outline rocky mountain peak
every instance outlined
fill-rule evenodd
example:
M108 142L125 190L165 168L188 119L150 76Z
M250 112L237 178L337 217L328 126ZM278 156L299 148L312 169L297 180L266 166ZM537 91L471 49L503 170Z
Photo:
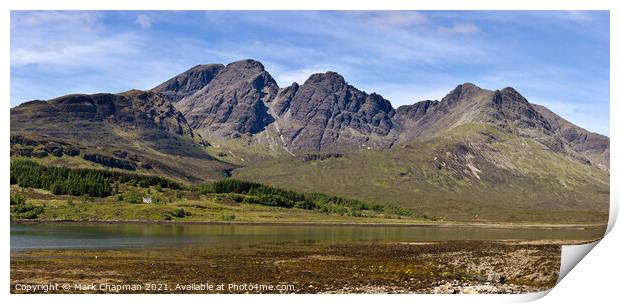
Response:
M343 151L374 147L388 147L394 139L385 137L392 131L393 123L391 119L395 112L390 103L378 94L374 93L370 95L347 84L344 77L334 72L312 74L301 86L293 85L281 91L276 99L275 106L276 113L280 116L278 122L283 141L288 145L289 150L300 152L314 152Z
M303 85L313 85L328 86L333 89L342 87L346 85L346 82L343 76L335 72L329 71L323 73L316 73L311 75L306 81Z
M200 134L207 136L225 137L230 136L237 137L243 134L250 134L259 132L264 129L266 125L274 119L267 113L266 103L270 102L275 96L279 89L275 81L260 62L250 59L233 62L227 65L203 88L196 92L181 99L176 105L186 116L191 126Z
M241 60L230 63L226 66L226 68L239 71L245 70L250 71L260 72L265 71L264 65L260 62L253 59L243 59L245 60Z
M152 89L152 91L164 94L170 102L175 103L184 97L192 94L206 86L219 72L225 68L225 66L221 64L205 64L195 66L188 70L168 80Z
M512 87L506 87L502 89L495 92L496 96L500 96L502 100L510 100L510 101L522 103L529 104L528 100L520 94L517 90Z
M256 89L260 90L265 86L277 86L275 81L265 69L262 63L252 59L242 60L230 63L215 77L213 83L204 89L210 90L218 87L227 86L236 86L242 83L248 82L251 85Z
M442 99L441 101L450 104L461 100L465 100L469 99L482 91L482 89L475 85L467 82L467 83L460 84Z
M505 124L512 124L518 127L522 131L528 129L537 129L550 131L551 127L548 121L529 103L525 97L524 97L512 87L507 87L503 89L495 91L491 101L491 106L496 109L499 115L498 118L505 120ZM527 133L532 133L528 131Z
M188 90L177 90L178 94L192 93L183 97L175 106L184 113L191 127L206 138L221 138L257 135L262 140L268 137L271 145L281 145L290 153L341 152L359 149L389 147L399 141L429 139L441 135L445 131L463 124L489 124L538 140L555 151L563 149L560 140L551 137L556 130L551 126L549 120L522 96L515 88L509 87L494 91L483 89L470 82L461 83L439 101L428 100L394 109L389 101L375 93L369 94L348 84L342 75L332 71L313 74L301 85L294 83L288 87L280 89L275 81L260 62L249 58L224 65L205 65L194 67L184 74L190 74L209 70L213 71L210 81L202 81L203 87L196 91ZM571 142L587 142L569 134L562 137ZM174 78L181 84L185 78L183 74ZM596 147L597 151L605 148L604 143Z

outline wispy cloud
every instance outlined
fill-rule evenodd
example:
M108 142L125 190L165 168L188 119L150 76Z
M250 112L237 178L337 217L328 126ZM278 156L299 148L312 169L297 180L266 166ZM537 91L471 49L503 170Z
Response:
M74 30L89 29L101 25L101 15L99 12L77 11L28 11L24 12L20 11L14 11L11 20L13 26L21 28L26 27L34 27L49 26L60 27L77 26Z
M427 16L419 12L413 11L381 11L377 12L369 11L355 11L353 12L348 12L349 15L357 18L361 21L369 25L382 28L405 27L417 26L425 23L429 21Z
M574 21L582 22L591 20L591 15L586 11L582 11L568 10L570 11L566 11L566 18L567 18Z
M122 34L114 37L104 37L92 40L84 40L80 39L76 40L62 39L58 41L41 44L34 41L26 47L20 48L14 48L11 53L11 65L15 67L30 64L36 64L60 66L68 68L81 67L102 67L117 63L120 58L117 56L136 54L138 50L137 42L139 41L139 36L132 34Z
M135 23L139 25L141 28L145 29L151 27L151 26L153 22L152 18L144 14L140 14L136 16L136 18Z
M440 33L449 34L459 34L468 35L475 34L480 32L479 28L473 24L469 23L457 23L449 27L439 27L439 31Z
M202 63L225 63L247 58L259 59L282 87L294 82L303 83L311 74L331 70L341 73L349 83L363 90L382 94L396 106L426 99L439 99L461 82L472 82L491 90L513 85L533 102L542 103L591 129L603 133L608 133L609 79L609 14L604 12L576 11L513 12L509 11L421 11L253 11L165 12L13 11L11 17L11 104L15 105L23 101L77 92L121 91L133 88L147 89L194 65Z

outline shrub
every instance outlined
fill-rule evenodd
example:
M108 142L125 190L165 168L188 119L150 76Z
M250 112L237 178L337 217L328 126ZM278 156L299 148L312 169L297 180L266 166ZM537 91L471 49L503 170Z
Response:
M176 209L170 214L175 217L182 218L186 216L190 216L191 214L191 213L186 211L182 208L178 209Z
M10 205L18 205L23 204L25 203L25 199L19 194L11 194L10 197Z
M235 220L236 216L234 214L232 215L226 215L222 214L221 216L223 221L231 221Z
M12 204L11 210L16 218L25 219L34 219L38 217L38 215L44 212L44 208L41 206L37 206L27 203L24 199L19 196L15 197L12 194L11 199L11 206Z

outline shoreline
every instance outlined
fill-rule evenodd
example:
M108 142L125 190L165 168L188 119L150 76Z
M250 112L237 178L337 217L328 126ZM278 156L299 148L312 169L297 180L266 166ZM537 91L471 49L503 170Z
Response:
M364 227L421 227L444 228L474 228L497 229L577 229L581 230L592 229L606 229L608 224L542 224L526 223L522 224L508 223L434 223L430 222L426 223L365 223L343 222L260 222L239 221L237 222L231 221L176 221L154 220L145 220L141 219L133 220L56 220L48 219L44 220L38 219L11 219L9 224L42 224L51 223L74 224L99 224L103 225L120 224L146 224L169 225L246 225L269 226L329 226Z
M51 293L281 293L277 291L258 291L179 289L174 286L208 282L212 284L257 283L268 285L289 285L295 287L282 293L335 293L339 294L396 293L526 293L551 289L558 279L561 257L561 246L556 244L492 243L482 241L459 241L431 243L379 243L323 244L303 243L284 246L270 244L227 250L207 246L202 248L135 251L127 249L83 250L62 250L50 249L28 252L11 258L11 293L24 293L15 286L41 281L69 283L73 286L96 283L114 285L135 284L151 287L153 283L168 287L161 290L89 290L78 289L58 290Z

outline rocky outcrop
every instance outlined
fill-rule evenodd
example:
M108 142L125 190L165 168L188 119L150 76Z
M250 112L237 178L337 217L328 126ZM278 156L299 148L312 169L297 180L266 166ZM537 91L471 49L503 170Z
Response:
M291 151L303 152L340 151L358 149L369 147L389 147L395 138L390 135L394 124L391 119L395 112L389 102L377 94L368 94L347 84L342 76L333 72L314 74L301 86L295 83L288 87L280 89L275 81L260 62L253 60L244 60L231 63L221 69L199 90L174 91L177 97L184 94L175 105L187 118L192 129L208 138L215 139L237 138L244 136L251 136L266 130L267 126L275 122L275 137ZM164 92L163 88L175 87L170 85L195 73L194 68L153 89Z
M205 86L222 70L226 67L221 64L207 64L205 65L198 65L172 78L152 89L152 91L161 93L167 97L170 102L175 103L184 97L191 95Z
M392 116L395 112L390 103L379 95L374 93L370 95L347 84L342 76L333 72L328 72L313 75L301 86L294 85L283 90L276 100L274 107L279 115L278 122L281 134L291 149L298 151L343 151L368 147L389 147L393 139L388 136L393 128Z
M151 140L163 140L172 136L180 136L197 143L204 143L201 137L195 135L182 114L159 92L133 90L118 94L95 94L91 95L79 94L65 96L46 101L37 100L25 103L11 110L11 130L17 134L23 133L28 134L46 135L61 139L76 140L86 143L106 143L113 144L117 141L130 140L119 135L120 131L133 134L131 141L138 139L147 142Z
M531 129L550 130L549 122L539 113L535 109L527 100L512 87L508 87L495 92L491 104L493 108L497 110L497 115L493 116L499 121L497 123L503 126L507 126L511 124L522 130L525 129Z
M278 87L275 81L264 68L260 62L252 60L244 60L228 64L211 81L198 91L179 100L175 107L185 114L191 126L199 133L208 136L231 137L238 137L244 134L253 134L264 130L265 126L273 121L265 104L271 100L277 93Z
M542 115L549 123L549 127L552 132L564 140L573 150L586 156L594 164L603 169L609 170L610 160L610 141L608 137L596 133L590 132L571 123L557 115L545 107L540 105L534 105L535 110Z
M254 60L243 60L226 65L203 65L195 67L152 89L167 96L186 117L192 129L209 139L220 140L242 137L248 139L245 143L282 147L290 154L339 153L374 148L381 149L388 148L397 143L406 143L413 140L427 140L439 136L460 125L471 123L489 124L537 141L552 151L566 154L585 162L591 162L602 168L609 168L609 138L575 127L543 107L532 104L512 87L494 91L483 89L469 82L459 85L440 100L427 100L394 109L388 100L375 93L369 94L349 85L342 76L334 72L317 73L311 76L301 85L294 83L290 86L280 89L261 63ZM254 137L262 140L251 141Z
M493 95L492 91L482 89L470 83L465 83L458 86L439 101L437 100L427 100L412 104L399 107L396 111L395 120L398 124L401 141L406 141L414 139L426 139L431 138L440 134L463 123L489 121L491 116L495 114L496 111L486 106L492 99Z
M466 83L458 86L440 101L435 101L428 100L409 105L399 107L396 111L395 120L399 129L401 141L432 138L457 126L468 123L480 123L489 124L517 134L522 137L534 139L552 151L564 154L584 163L592 163L603 169L609 169L609 139L604 136L587 131L568 122L542 106L532 104L512 87L507 87L497 91L484 90L470 83Z

